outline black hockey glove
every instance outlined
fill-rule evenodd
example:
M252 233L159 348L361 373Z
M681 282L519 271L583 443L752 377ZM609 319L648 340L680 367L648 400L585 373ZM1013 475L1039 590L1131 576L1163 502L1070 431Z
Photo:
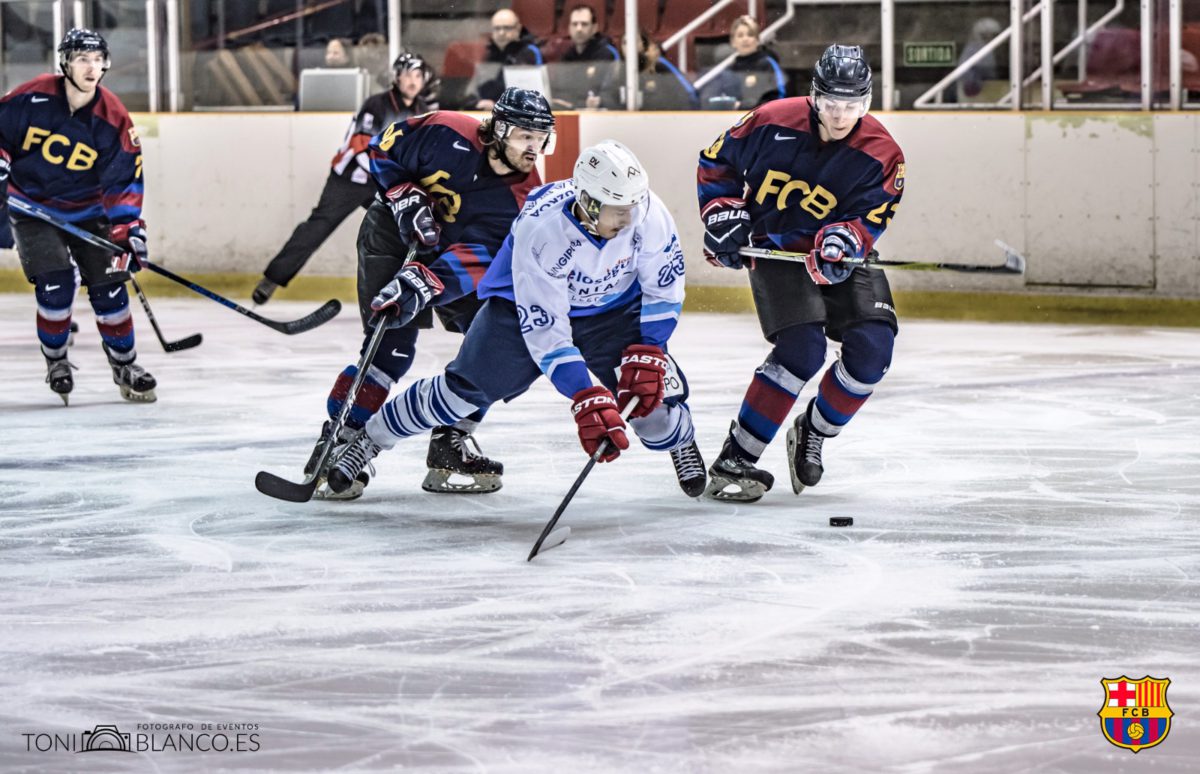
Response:
M372 324L383 324L393 328L402 327L416 317L429 303L432 299L444 290L444 285L426 266L416 263L408 263L397 274L371 301L371 308L375 313L371 319Z
M431 201L427 192L412 183L403 183L388 190L385 195L385 201L391 210L399 231L400 236L405 245L410 247L415 245L419 248L432 248L437 246L440 240L441 230L433 215Z
M751 223L744 199L725 197L711 200L700 213L705 229L703 250L706 258L711 264L736 269L743 269L743 259L739 252L740 248L750 245Z

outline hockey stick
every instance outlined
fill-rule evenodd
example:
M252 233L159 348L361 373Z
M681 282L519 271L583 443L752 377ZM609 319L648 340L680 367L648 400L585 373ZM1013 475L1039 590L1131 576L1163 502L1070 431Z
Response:
M555 512L543 529L527 558L527 562L532 561L539 553L544 543L555 527L570 502L600 458L606 451L610 441L606 438L598 447L574 482ZM639 402L632 399L621 414L622 420L627 420L634 408Z
M878 254L872 250L866 261L866 265L911 270L921 270L932 271L937 270L972 273L1024 274L1027 262L1017 251L996 239L996 243L1005 251L1005 262L998 265L887 260L878 258ZM759 248L745 247L739 251L740 255L757 259L767 259L804 263L809 253L781 251Z
M329 321L341 311L341 303L335 299L329 301L310 314L293 321L280 322L266 318L206 288L149 261L140 261L141 265L227 307L240 314L284 334L291 335L308 331ZM11 208L22 214L42 220L88 243L116 254L127 252L113 243L74 225L60 220L51 215L20 200L10 198L8 203Z
M167 341L163 335L149 304L148 300L135 278L131 275L130 280L155 333L164 350L169 353L197 347L202 341L202 334L198 333L176 341Z
M357 366L357 371L329 434L323 445L313 470L301 483L292 482L265 471L258 472L255 479L255 487L260 493L274 498L292 502L307 502L312 499L341 431L344 426L371 363L380 346L387 327L379 320L376 324L369 343Z
M380 319L376 323L368 344L357 365L357 371L328 436L322 447L312 471L301 483L295 483L265 471L260 471L255 478L256 489L267 496L292 502L307 502L312 499L341 431L345 424L371 363L376 355L388 326ZM416 245L409 248L405 263L413 260L416 254ZM391 313L385 310L384 315Z

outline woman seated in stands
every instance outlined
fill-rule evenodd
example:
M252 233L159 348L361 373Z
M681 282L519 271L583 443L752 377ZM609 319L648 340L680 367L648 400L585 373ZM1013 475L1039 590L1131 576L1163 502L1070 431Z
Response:
M732 64L703 88L702 106L707 109L747 110L772 100L786 97L786 76L776 57L761 44L759 24L751 16L743 15L733 22L730 29L730 43L736 56Z

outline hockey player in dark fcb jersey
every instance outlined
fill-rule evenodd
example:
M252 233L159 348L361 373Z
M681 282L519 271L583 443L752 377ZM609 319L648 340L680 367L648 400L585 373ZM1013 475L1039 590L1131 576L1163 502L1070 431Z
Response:
M895 214L904 186L905 165L901 150L879 121L867 114L871 96L871 72L861 47L832 45L823 53L814 70L811 97L776 100L751 112L700 154L698 174L699 203L705 228L705 253L711 263L735 269L747 267L761 330L774 347L753 378L718 460L710 468L709 497L746 502L758 500L774 485L771 474L754 466L788 416L803 386L814 378L825 362L827 337L841 344L840 357L823 375L816 394L786 434L793 491L817 484L823 472L823 440L837 435L865 402L890 366L897 323L891 292L884 272L866 267L864 260ZM749 246L810 253L805 264L743 259L738 249Z
M299 224L275 257L270 261L251 296L255 304L265 304L279 287L288 285L312 256L346 218L359 208L365 209L374 199L376 187L370 176L368 145L372 137L393 122L428 112L437 108L423 100L422 94L434 76L432 69L420 56L402 52L393 63L393 86L386 91L372 95L365 100L348 129L344 140L331 161L331 168L316 206L305 221Z
M57 48L62 75L43 75L17 87L0 100L0 200L6 194L124 247L129 252L115 257L45 222L11 213L10 217L22 269L35 290L38 336L47 365L47 384L67 404L74 384L67 346L78 279L86 286L114 381L125 399L140 402L155 401L155 379L135 362L134 333L125 283L147 255L145 223L140 219L143 197L142 157L139 138L120 99L99 84L111 64L106 40L89 29L70 29Z
M386 308L395 312L380 319L392 328L385 335L350 412L344 440L352 440L387 399L390 387L411 368L419 329L431 327L434 308L446 329L465 333L480 306L475 290L507 235L530 190L542 183L535 166L539 155L554 150L554 119L546 99L537 92L509 87L498 99L490 117L482 122L457 112L440 111L391 124L370 142L371 172L381 192L369 208L358 235L358 296L365 334L363 353L375 314ZM471 434L484 414L482 409L452 426L434 427L427 458L429 471L422 487L430 492L490 492L501 488L502 465L483 456ZM336 417L358 370L352 364L337 378L328 400L329 417ZM368 480L366 472L345 491L320 490L322 496L349 499L359 496ZM310 474L332 423L327 422L306 474ZM413 246L419 252L415 262L404 261Z

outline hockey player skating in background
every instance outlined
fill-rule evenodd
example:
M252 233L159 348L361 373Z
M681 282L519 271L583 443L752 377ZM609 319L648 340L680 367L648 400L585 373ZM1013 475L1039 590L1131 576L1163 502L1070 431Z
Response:
M520 395L543 373L571 403L582 447L591 456L606 439L611 442L600 461L612 461L629 445L619 408L637 402L629 423L647 448L670 452L681 488L691 497L705 490L704 462L695 443L685 381L664 350L680 315L684 293L684 260L672 218L661 200L649 191L646 174L636 156L624 146L610 140L584 150L575 164L573 178L544 186L532 193L508 240L480 284L479 297L485 300L457 355L440 376L420 380L385 405L342 452L328 476L328 486L335 491L350 488L366 463L401 439L455 421L493 403ZM373 308L383 311L404 303L391 285L373 300ZM589 370L602 384L594 386Z
M67 31L57 50L61 75L42 75L18 86L0 100L0 199L11 196L128 249L121 257L77 239L48 223L9 212L22 270L35 289L38 337L47 365L47 384L67 404L74 385L72 365L67 358L72 309L80 280L86 287L114 380L125 400L154 402L156 380L135 362L134 333L126 282L147 255L145 225L140 216L143 198L142 156L138 135L121 100L99 84L111 64L106 40L94 31L78 28Z
M349 438L385 403L391 386L411 368L419 329L431 327L433 307L447 329L465 333L481 304L474 293L532 189L542 183L535 167L538 155L553 151L555 121L545 98L536 91L506 88L484 122L457 112L440 111L391 124L370 142L371 171L381 191L377 201L369 207L358 236L358 298L365 332L373 314L372 299L382 291L404 312L385 321L390 326L357 395L344 431ZM435 492L490 492L501 488L502 464L484 457L471 434L484 414L482 410L433 427L427 461L429 469L422 488ZM358 369L352 364L337 378L327 402L329 417L336 417ZM355 483L332 494L347 499L359 496L370 477L364 471ZM311 474L332 423L327 421L305 472ZM404 263L411 245L421 251L417 261Z
M890 366L897 323L889 285L883 272L866 268L864 260L895 214L904 187L904 155L880 122L867 114L871 96L871 72L861 47L832 45L815 64L811 97L776 100L749 113L700 154L697 185L705 230L705 252L711 263L737 269L747 265L761 330L774 347L753 378L720 455L710 470L709 497L754 502L773 486L772 475L754 466L790 412L803 386L817 374L826 359L826 337L841 343L840 358L825 372L815 396L787 432L788 458L794 492L818 483L823 473L822 446L825 439L837 435L865 402ZM805 264L743 259L738 248L749 245L811 254Z
M266 268L252 295L253 303L265 305L279 286L287 286L316 251L347 217L359 208L367 208L374 199L376 187L370 176L368 144L373 136L394 122L424 113L437 107L424 102L422 94L433 76L432 69L418 55L403 53L393 62L393 85L389 90L372 95L361 106L331 163L331 168L317 204L306 220L297 226L288 240Z

